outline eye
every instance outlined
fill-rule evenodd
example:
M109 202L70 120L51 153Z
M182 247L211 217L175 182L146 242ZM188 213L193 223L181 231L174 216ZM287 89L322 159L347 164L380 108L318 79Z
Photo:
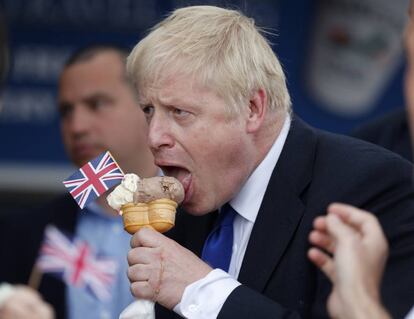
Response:
M59 106L59 114L61 119L64 119L68 117L73 111L73 106L71 104L67 103L61 103Z
M185 117L191 114L190 113L190 112L180 109L176 108L173 108L172 111L173 115L177 117L181 117L179 118Z
M93 98L88 101L89 107L92 110L98 110L104 107L109 106L111 101L107 98L103 97L96 97L94 98Z
M153 115L154 111L154 107L151 105L145 105L141 107L142 110L147 118L149 118Z

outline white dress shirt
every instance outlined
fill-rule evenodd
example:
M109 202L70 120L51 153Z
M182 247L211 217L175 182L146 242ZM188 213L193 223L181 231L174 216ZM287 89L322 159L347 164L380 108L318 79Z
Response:
M281 131L265 158L253 172L238 194L229 203L237 212L234 222L234 232L232 254L228 274L220 269L214 269L205 277L187 286L180 303L175 306L174 311L183 317L191 319L212 318L217 317L225 301L232 291L241 284L237 280L252 230L271 176L278 160L286 140L289 131L291 119L287 115Z

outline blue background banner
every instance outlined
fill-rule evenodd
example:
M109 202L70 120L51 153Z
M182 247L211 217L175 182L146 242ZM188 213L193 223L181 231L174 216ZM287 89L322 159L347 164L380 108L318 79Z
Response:
M269 38L285 69L292 98L294 111L312 125L335 132L346 133L356 126L396 107L403 107L402 83L404 62L401 37L407 16L408 0L319 0L239 1L185 1L95 0L2 0L1 4L8 20L8 32L11 57L9 74L4 92L0 120L0 135L3 141L0 156L0 188L42 188L50 190L61 189L60 182L72 169L65 155L61 144L56 99L57 81L63 64L68 55L75 49L89 44L104 43L117 44L131 48L150 28L170 11L178 7L195 4L210 4L239 9L256 20L257 25L274 34Z

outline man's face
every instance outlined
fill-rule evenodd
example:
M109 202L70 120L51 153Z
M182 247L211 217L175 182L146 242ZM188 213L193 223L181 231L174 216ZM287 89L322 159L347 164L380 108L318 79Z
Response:
M141 105L149 124L149 144L155 158L156 165L161 167L166 175L174 176L183 184L186 194L183 206L189 212L195 215L201 215L214 210L233 197L239 190L247 178L252 168L252 161L249 153L252 149L250 136L246 131L246 114L237 115L230 118L225 112L225 101L210 90L201 87L184 76L178 76L173 78L165 79L156 87L143 89Z
M110 150L121 166L126 171L136 171L136 166L140 161L140 154L146 145L147 124L144 115L139 107L131 89L125 81L124 68L120 58L114 51L104 51L88 60L76 63L68 67L61 75L59 90L59 108L61 116L61 130L64 144L67 152L72 161L79 167L106 150Z

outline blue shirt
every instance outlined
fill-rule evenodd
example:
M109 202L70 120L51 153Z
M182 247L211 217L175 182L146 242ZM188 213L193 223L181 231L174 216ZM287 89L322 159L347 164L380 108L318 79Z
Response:
M75 237L85 241L94 249L96 254L106 256L112 258L117 261L118 265L116 276L111 288L111 298L105 301L101 301L95 297L89 292L81 288L67 285L66 290L67 317L70 319L109 319L118 318L122 310L129 304L134 301L130 291L130 285L127 275L127 254L130 248L130 242L131 236L124 230L121 216L112 216L107 213L95 203L93 203L81 211L75 231Z

